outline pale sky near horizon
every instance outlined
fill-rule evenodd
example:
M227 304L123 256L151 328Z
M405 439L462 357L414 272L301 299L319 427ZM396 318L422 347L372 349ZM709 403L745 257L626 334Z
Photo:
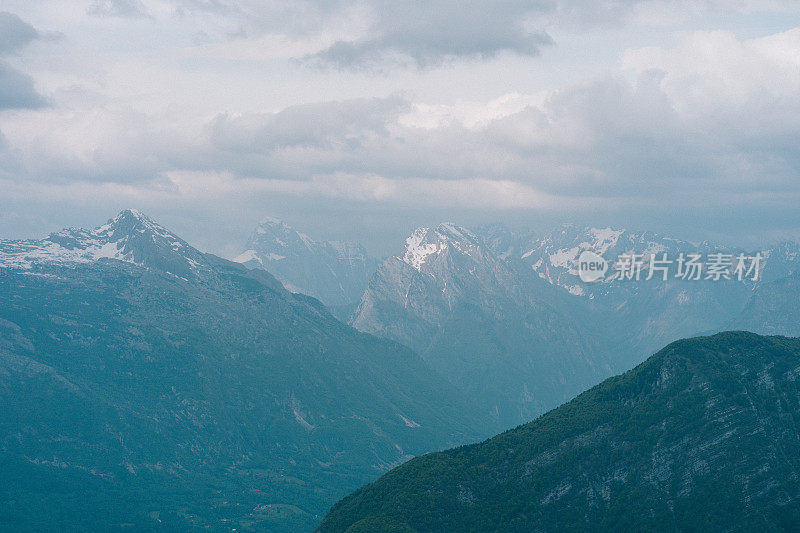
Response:
M445 1L441 2L364 1L148 0L0 0L0 238L38 237L65 226L97 226L125 207L138 208L202 249L230 257L240 251L249 232L263 216L279 217L314 237L359 240L377 254L391 253L414 227L448 220L468 226L496 221L540 229L565 222L652 230L691 240L710 239L745 247L800 235L800 2L749 0L666 1L634 0Z

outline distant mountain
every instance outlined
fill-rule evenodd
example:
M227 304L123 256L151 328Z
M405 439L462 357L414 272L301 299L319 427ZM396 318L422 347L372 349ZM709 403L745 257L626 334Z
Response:
M800 255L797 245L790 243L783 243L767 251L767 263L762 281L755 286L749 299L742 309L729 323L729 327L748 330L763 334L776 334L792 336L800 336Z
M515 425L559 404L611 373L611 367L601 356L591 332L585 332L582 323L559 306L561 299L546 282L526 271L517 271L488 247L482 238L465 228L450 224L442 224L437 227L417 229L407 240L401 255L387 259L372 278L350 323L357 329L399 341L418 351L428 363L475 399L504 426Z
M437 370L477 399L507 426L524 422L610 375L631 368L661 346L676 339L744 326L769 334L794 334L792 318L800 315L794 292L781 292L800 270L800 246L788 242L763 251L757 275L715 280L687 280L676 277L676 259L682 254L700 254L707 269L709 258L716 253L753 255L757 252L729 249L707 242L693 243L653 233L566 225L542 235L529 231L513 231L498 223L474 231L449 223L432 228L418 228L407 240L403 251L385 261L373 276L349 322L357 329L400 342L416 350ZM602 281L587 284L578 277L578 258L586 250L604 257L612 266L621 256L635 254L643 261L641 280L613 278L611 269ZM664 258L673 260L667 279L648 279L650 257Z
M30 271L46 266L91 264L103 260L117 260L152 269L161 270L175 276L195 277L211 268L207 263L208 255L200 252L166 229L135 210L129 208L96 229L69 228L55 233L42 240L0 240L0 267Z
M369 279L381 262L369 256L364 248L358 244L343 242L316 241L276 219L266 218L254 231L247 244L247 250L233 260L252 268L260 268L268 271L278 278L290 291L309 295L319 299L330 307L355 305L361 296Z
M608 278L604 282L591 284L581 283L578 277L578 259L582 251L590 250L601 255L611 262L624 254L636 253L647 259L652 255L659 257L664 254L674 261L682 253L698 253L705 257L715 252L724 252L732 254L747 252L741 249L732 249L707 241L694 243L651 232L634 232L623 229L583 227L572 224L567 224L539 236L527 231L513 231L499 225L490 226L477 230L492 246L493 251L507 258L520 259L542 278L574 294L593 299L629 289L635 284ZM757 251L763 255L759 277L760 281L770 281L796 272L800 266L800 244L784 242L771 248ZM648 274L648 266L645 260L643 278ZM749 288L755 283L744 283Z
M785 241L765 250L765 267L761 277L761 283L768 283L775 280L795 275L800 274L800 245L794 242Z
M800 336L800 272L795 274L760 284L755 290L752 296L742 310L731 322L731 326L746 329L763 334L778 334L794 336Z
M650 256L675 260L682 254L698 253L706 260L715 252L755 254L743 250L726 248L709 242L693 243L650 232L634 232L621 229L584 227L568 224L542 235L536 235L527 231L511 231L501 226L490 226L479 231L492 246L494 252L509 261L523 264L543 280L575 296L576 304L584 306L590 315L605 317L604 324L600 324L601 335L616 354L612 359L617 370L624 370L641 361L647 354L673 340L703 333L721 331L734 323L756 288L772 280L779 279L798 271L800 246L787 242L766 250L758 251L763 254L758 280L745 279L695 280L676 279L674 262L666 282L659 279L647 281ZM642 281L610 279L595 283L585 283L578 277L578 259L581 253L588 250L597 253L613 264L622 254L636 254L644 258ZM770 332L788 334L787 329Z
M474 439L495 427L473 404L406 347L361 333L337 321L317 300L288 292L270 274L200 252L141 213L129 209L95 230L66 229L39 241L0 241L0 527L21 530L93 530L131 527L135 530L250 529L277 531L310 530L333 501L414 455Z
M319 528L319 532L414 531L643 531L647 530L716 531L794 530L800 521L800 433L797 422L800 412L800 339L761 337L751 333L735 332L674 342L630 372L608 380L536 420L482 443L419 457L395 469L335 505Z

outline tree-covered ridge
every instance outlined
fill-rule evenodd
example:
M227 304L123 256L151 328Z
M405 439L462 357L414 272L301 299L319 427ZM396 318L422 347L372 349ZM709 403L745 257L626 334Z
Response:
M730 332L672 343L633 370L607 380L564 405L531 422L482 443L417 457L336 504L321 524L320 532L399 531L444 531L697 530L788 529L800 521L800 339L764 337L744 332Z

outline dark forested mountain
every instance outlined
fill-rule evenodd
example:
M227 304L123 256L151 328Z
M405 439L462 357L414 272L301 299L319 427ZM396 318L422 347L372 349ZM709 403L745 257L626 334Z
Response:
M268 218L261 222L248 240L246 251L234 260L252 268L265 269L279 279L290 291L311 295L331 307L352 306L359 300L370 278L380 263L377 259L370 257L362 246L354 243L333 241L316 241L279 220Z
M531 418L639 359L641 351L659 340L731 324L766 333L797 332L797 251L790 243L769 251L763 278L758 283L632 284L575 285L575 249L675 250L688 244L649 236L604 230L566 231L542 239L496 227L475 232L450 224L414 232L400 256L388 259L373 276L351 321L362 333L337 321L319 301L297 292L317 294L336 306L360 293L373 266L359 247L316 242L276 221L268 221L255 232L244 265L201 252L139 212L127 210L97 229L66 229L41 240L0 241L0 529L197 528L291 531L310 529L333 501L415 455L470 441ZM578 527L588 519L616 525L621 502L632 497L635 511L659 521L668 510L678 524L692 509L686 494L706 499L713 489L727 498L729 486L746 501L785 510L762 512L766 526L794 516L794 497L780 471L795 472L779 453L795 454L793 433L783 449L774 444L778 416L791 428L795 371L783 367L787 357L759 366L767 354L796 353L793 341L734 335L677 343L627 375L611 380L555 412L498 439L530 438L508 449L486 444L413 461L385 479L410 471L433 484L417 465L443 466L442 484L463 468L470 477L431 493L430 508L469 529L476 514L491 515L517 489L540 503L532 510L516 499L502 513L512 530L566 515ZM761 437L767 470L755 472L734 460L728 472L708 443L744 443L746 451ZM368 509L361 526L407 518ZM486 449L486 465L472 468L473 451ZM648 466L639 452L664 460L665 467ZM698 458L690 467L670 460L678 454ZM595 477L579 478L574 469L596 466ZM433 522L408 522L412 527L437 529ZM702 476L721 471L722 485ZM515 465L527 452L530 468ZM290 290L265 270L281 275ZM588 449L568 447L586 440ZM421 351L421 357L394 340Z
M674 342L628 373L609 379L536 420L487 441L413 459L336 504L318 530L322 532L412 531L437 532L462 531L642 531L646 530L717 531L794 530L800 519L800 339L760 336L742 331Z
M374 275L351 321L357 329L399 341L418 351L428 363L478 401L484 411L492 415L505 427L516 425L564 401L611 374L611 368L598 348L593 331L589 330L560 304L563 297L554 293L549 284L528 272L515 269L487 247L483 239L467 229L451 224L442 224L434 228L420 228L409 237L402 255L388 259Z
M413 455L473 439L493 426L464 397L407 348L359 332L334 319L318 301L286 291L270 274L202 253L140 213L128 210L95 230L68 229L38 241L0 241L0 529L31 530L133 528L137 530L188 528L310 530L333 501Z

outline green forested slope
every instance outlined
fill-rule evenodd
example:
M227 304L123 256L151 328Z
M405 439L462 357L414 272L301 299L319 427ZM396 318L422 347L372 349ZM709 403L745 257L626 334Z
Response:
M792 529L800 523L800 340L781 337L763 337L742 331L674 342L631 371L608 380L532 422L482 443L418 457L395 469L336 504L318 529L323 532L394 531L444 532L449 531L629 531L656 530L701 531L717 530Z

